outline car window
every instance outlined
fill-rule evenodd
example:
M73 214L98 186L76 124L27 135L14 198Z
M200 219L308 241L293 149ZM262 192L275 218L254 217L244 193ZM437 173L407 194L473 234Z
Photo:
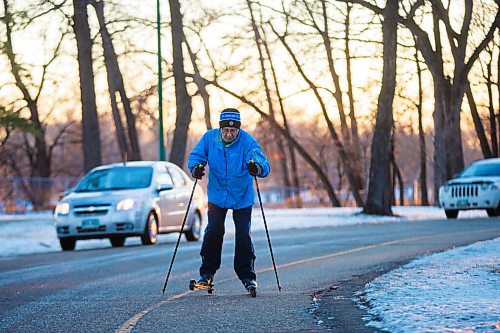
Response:
M186 181L182 174L177 170L173 168L168 168L174 182L175 187L181 187L186 185Z
M161 185L172 185L173 187L173 182L171 177L170 175L165 168L160 171L158 175L158 184Z
M116 167L94 171L86 176L82 180L76 187L75 192L85 192L113 190L147 188L151 183L153 169L150 167L128 167L124 166L122 167Z
M492 176L500 176L500 163L498 164L472 164L468 167L461 173L459 177L462 178L469 177Z

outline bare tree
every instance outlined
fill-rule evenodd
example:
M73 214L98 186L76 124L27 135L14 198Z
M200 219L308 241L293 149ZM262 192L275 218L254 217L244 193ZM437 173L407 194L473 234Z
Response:
M359 192L357 179L354 168L350 167L351 162L343 144L333 125L322 97L319 92L319 88L314 83L307 75L303 69L296 55L291 48L286 39L287 33L283 34L279 34L271 22L269 23L271 28L282 44L285 48L292 59L299 73L309 87L313 92L320 106L324 118L333 141L334 146L343 164L352 193L358 206L363 206L363 201Z
M259 55L259 62L261 70L262 80L266 97L270 117L276 120L276 117L273 102L271 95L270 85L265 64L263 40L256 21L250 0L246 0L247 6L250 14L252 30L253 30L258 53ZM288 190L291 186L290 176L289 176L286 158L286 150L281 135L278 134L277 139L275 140L275 148L280 157L279 159L283 184L287 189L285 197L287 198L291 195Z
M175 85L176 105L177 113L176 124L170 157L170 161L183 168L186 151L187 135L191 119L192 111L191 98L188 93L186 83L186 75L184 67L184 62L182 44L184 39L183 26L183 22L179 0L169 0L171 19L173 66Z
M283 129L291 135L291 130L288 122L288 118L285 112L285 108L283 98L279 86L277 74L266 37L265 31L263 31L263 37L261 40L267 55L268 60L270 69L273 79L276 96L278 100L280 113L283 121ZM294 206L298 208L302 207L302 201L300 193L300 183L297 165L297 160L295 150L292 144L288 144L288 152L290 159L290 164L292 176L294 199L293 197Z
M414 13L419 6L415 5L411 10L407 18L399 20L416 36L417 45L426 61L434 80L434 89L435 107L434 114L435 136L434 144L435 156L434 173L436 190L446 180L450 178L464 167L462 140L460 125L460 113L463 97L467 87L467 77L473 65L478 58L480 54L491 40L495 31L500 23L500 15L498 11L491 26L480 43L473 50L468 60L465 55L469 45L468 40L473 7L473 0L464 1L464 14L460 32L456 32L452 27L449 8L445 8L441 0L434 0L432 3L434 23L434 37L435 51L428 35L414 20ZM445 61L442 53L440 23L444 24L454 60L453 79L444 73Z
M90 0L91 5L94 7L99 23L104 53L104 58L106 67L109 91L112 109L113 117L116 129L116 134L122 156L126 156L128 160L141 160L141 155L137 133L135 117L131 110L130 101L127 96L121 71L119 65L117 56L113 45L111 36L107 28L104 13L104 0ZM119 93L127 124L127 135L124 131L116 94Z
M257 105L245 97L234 92L220 84L215 80L206 80L207 84L210 84L233 97L238 99L245 104L251 107L264 119L268 122L286 138L288 142L292 145L317 174L320 180L328 194L332 206L340 207L340 202L327 176L321 167L311 156L307 151L296 139L292 137L288 131L287 131L271 117L260 109Z
M92 56L92 41L90 35L87 10L88 0L73 0L74 13L73 18L73 28L77 43L80 80L80 86L82 110L82 133L83 139L84 169L87 171L101 164L101 152L100 135L97 111Z
M488 94L488 110L489 118L490 138L492 154L493 157L498 157L500 153L500 148L499 146L497 133L500 131L500 123L498 123L498 114L495 114L495 110L493 96L493 70L492 70L494 59L494 50L495 44L486 46L485 52L488 56L488 60L486 60L486 71L483 70L483 77L486 82L486 87ZM500 62L499 60L500 56L497 57L497 62ZM496 44L500 46L500 42ZM497 82L497 85L500 85L500 83ZM500 114L500 111L496 112Z
M45 131L40 118L40 114L38 105L39 97L43 88L44 78L42 80L34 98L30 93L26 83L23 81L22 72L22 66L18 63L13 49L12 30L12 26L13 22L8 0L3 0L4 14L3 20L6 30L6 41L3 48L9 60L12 75L14 76L16 86L21 92L24 100L30 113L30 119L33 126L38 135L35 135L35 155L33 161L35 175L41 177L50 177L50 159L48 153ZM60 45L59 44L50 62L45 67L43 77L46 72L47 68L56 56Z
M460 124L460 112L463 98L467 85L467 76L480 54L492 39L495 32L500 24L500 12L497 7L495 16L479 44L472 48L471 52L465 52L471 49L469 39L473 6L473 0L464 1L464 12L459 33L453 29L450 7L444 7L442 0L432 0L433 35L434 39L431 42L431 36L416 22L416 15L427 1L419 0L412 4L408 10L405 18L397 14L395 19L409 29L416 39L418 48L422 54L434 80L434 95L435 103L433 116L435 133L434 144L434 185L436 189L446 180L450 178L464 167L462 139ZM446 73L442 42L441 24L444 26L449 43L453 60L453 77ZM360 4L378 14L383 16L383 10L375 5L363 0L340 0ZM467 60L466 54L471 54ZM438 191L434 191L436 196Z
M420 181L421 201L421 204L425 206L429 205L428 197L427 180L427 161L426 146L425 133L423 127L423 122L422 120L423 116L422 112L423 104L423 94L422 71L418 50L419 49L415 48L415 60L417 72L418 84L418 100L417 104L418 120L418 134L419 138L420 160L420 173L419 177Z
M368 214L387 215L392 215L391 202L391 186L390 167L391 145L391 135L393 124L393 104L396 81L397 37L397 26L398 0L388 0L383 11L383 22L382 26L383 34L383 75L381 91L379 97L375 128L371 151L370 176L367 200L364 205L363 212Z
M210 96L206 88L206 84L201 75L199 67L197 61L197 56L191 47L184 35L184 41L185 41L190 58L192 66L193 66L194 74L193 79L198 89L198 93L201 97L203 101L205 113L205 123L207 130L212 129L212 126L210 117L211 113L210 108Z
M480 145L482 152L484 158L492 158L492 151L489 146L484 127L482 123L472 91L469 83L467 83L467 87L466 94L470 109L478 139L479 139Z

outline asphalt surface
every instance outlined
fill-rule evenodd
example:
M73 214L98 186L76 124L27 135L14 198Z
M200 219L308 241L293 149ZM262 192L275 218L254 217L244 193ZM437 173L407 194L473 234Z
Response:
M247 294L232 269L234 238L227 234L224 245L222 266L215 279L216 288L212 296L204 291L189 292L188 287L189 280L197 277L200 243L181 243L165 295L161 292L174 247L174 242L155 246L137 246L22 256L0 259L0 332L324 332L374 332L364 326L363 313L352 300L354 291L362 289L366 282L418 256L500 236L500 219L485 218L355 225L350 226L282 230L274 232L269 226L282 292L278 290L265 232L254 233L254 246L257 253L258 295L254 298Z

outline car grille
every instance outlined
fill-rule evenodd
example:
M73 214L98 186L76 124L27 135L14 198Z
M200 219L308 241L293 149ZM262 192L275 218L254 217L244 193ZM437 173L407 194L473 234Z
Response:
M74 214L77 216L86 216L103 215L107 214L111 206L110 204L89 204L85 205L76 205L73 210Z
M477 197L479 193L479 186L477 185L454 185L452 186L451 187L451 195L453 198L462 197Z

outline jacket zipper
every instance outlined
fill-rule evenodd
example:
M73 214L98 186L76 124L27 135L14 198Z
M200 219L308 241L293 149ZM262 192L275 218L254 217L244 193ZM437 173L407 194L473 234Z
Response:
M225 205L227 208L228 192L228 166L226 152L226 147L223 147L224 156L225 164L225 184L226 194Z

